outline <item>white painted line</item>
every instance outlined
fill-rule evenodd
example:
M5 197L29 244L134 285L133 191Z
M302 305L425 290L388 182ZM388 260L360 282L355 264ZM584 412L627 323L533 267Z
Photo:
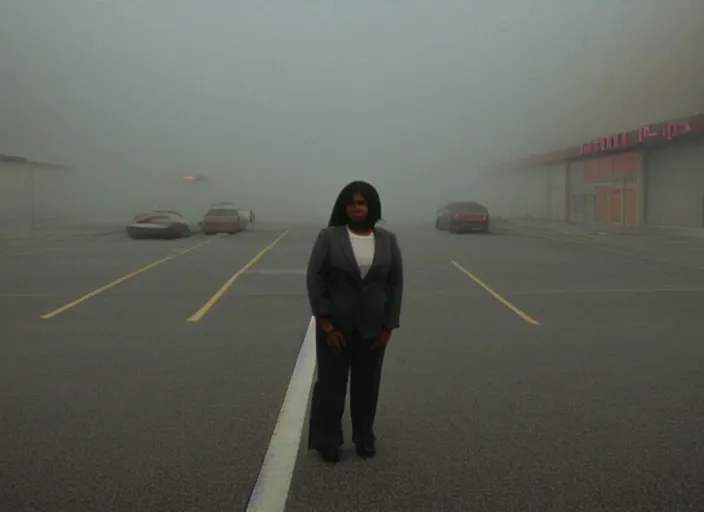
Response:
M311 317L289 384L259 475L246 508L246 512L284 512L292 478L298 454L307 406L315 371L315 337L316 333L315 319Z

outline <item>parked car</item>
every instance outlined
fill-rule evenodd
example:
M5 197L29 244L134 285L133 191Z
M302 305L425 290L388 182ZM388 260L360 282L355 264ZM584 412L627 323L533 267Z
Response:
M489 231L490 217L488 209L481 204L475 201L467 201L465 202L453 202L440 209L436 213L436 229L443 231L446 230L453 233L479 231L485 233Z
M233 235L247 228L241 216L238 208L232 204L220 204L222 205L212 207L206 212L203 219L200 223L201 231L207 235L211 235L221 233L227 233Z
M141 213L135 216L132 222L126 226L126 231L129 236L134 239L151 238L179 238L189 236L191 233L187 223L184 219L178 212L171 210L155 210L151 212Z
M244 226L244 229L253 229L255 221L255 216L253 211L249 209L239 209L238 211Z
M447 231L449 228L449 219L450 213L448 208L449 204L441 208L436 211L436 219L435 224L436 230L441 231Z

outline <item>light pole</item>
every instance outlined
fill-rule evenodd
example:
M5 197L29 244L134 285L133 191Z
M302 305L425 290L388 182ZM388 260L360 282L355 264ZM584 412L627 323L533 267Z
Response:
M196 175L189 175L182 178L186 185L188 197L184 203L191 206L193 215L200 217L203 213L201 210L206 207L203 197L206 191L203 188L204 184L208 181L206 177L197 173ZM197 207L198 213L196 210Z
M32 232L35 231L36 221L36 216L35 209L36 211L35 202L35 179L36 169L34 165L32 165L29 170L30 176L30 229Z

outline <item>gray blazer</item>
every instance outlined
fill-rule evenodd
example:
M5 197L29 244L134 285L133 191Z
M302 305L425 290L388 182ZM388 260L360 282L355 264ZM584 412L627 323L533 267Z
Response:
M375 252L372 265L364 279L361 277L346 227L342 226L322 229L315 242L307 267L307 290L313 317L330 319L335 327L348 337L356 335L366 340L379 336L382 330L392 330L399 327L403 288L403 275L402 256L395 234L382 228L374 227L375 241Z

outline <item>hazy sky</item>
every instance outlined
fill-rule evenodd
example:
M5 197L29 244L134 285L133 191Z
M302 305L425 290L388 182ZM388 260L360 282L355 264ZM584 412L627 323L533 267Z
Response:
M434 202L471 181L468 177L489 162L520 156L527 152L560 148L589 138L659 120L704 111L704 40L701 34L704 11L703 0L503 0L273 1L201 0L4 0L0 1L0 152L76 165L94 187L110 184L112 192L157 187L166 177L200 171L220 184L238 188L236 200L282 211L304 202L312 208L327 209L340 186L353 178L367 178L377 184L391 207L425 197Z

